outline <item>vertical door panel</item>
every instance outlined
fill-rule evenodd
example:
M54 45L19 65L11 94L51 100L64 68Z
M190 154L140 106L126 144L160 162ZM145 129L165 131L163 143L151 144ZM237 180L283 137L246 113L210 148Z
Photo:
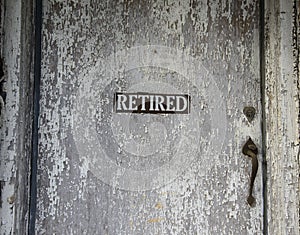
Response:
M243 145L250 136L259 149L261 145L260 120L259 38L258 29L259 10L258 1L162 1L58 1L44 1L43 46L39 150L37 234L245 234L262 234L262 197L260 168L254 185L255 207L249 207L247 200L251 170L251 159L241 153ZM116 113L114 107L115 92L162 94L190 94L190 114L171 113L167 114ZM244 106L254 106L256 113L253 120L249 122L243 113Z

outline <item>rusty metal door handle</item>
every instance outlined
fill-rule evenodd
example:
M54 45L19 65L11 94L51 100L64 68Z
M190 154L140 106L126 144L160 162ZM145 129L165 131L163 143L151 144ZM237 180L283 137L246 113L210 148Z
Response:
M255 202L255 198L252 195L253 188L258 168L258 158L257 160L258 149L250 137L243 147L242 152L243 154L248 156L251 157L252 161L252 168L250 186L249 191L249 195L247 199L247 201L250 206L254 206Z

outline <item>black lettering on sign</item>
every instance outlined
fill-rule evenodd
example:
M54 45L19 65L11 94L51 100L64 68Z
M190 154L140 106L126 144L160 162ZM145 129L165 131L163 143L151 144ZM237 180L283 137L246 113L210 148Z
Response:
M164 94L142 93L122 93L116 92L114 99L114 109L116 113L146 113L157 114L161 113L168 114L186 114L190 113L190 96L186 94Z

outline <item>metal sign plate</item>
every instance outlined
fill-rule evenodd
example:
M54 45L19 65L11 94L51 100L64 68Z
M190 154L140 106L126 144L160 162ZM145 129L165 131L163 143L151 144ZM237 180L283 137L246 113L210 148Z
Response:
M124 93L116 92L114 98L114 108L115 112L120 113L140 113L163 114L186 114L190 113L190 96L186 94L165 94L143 93Z

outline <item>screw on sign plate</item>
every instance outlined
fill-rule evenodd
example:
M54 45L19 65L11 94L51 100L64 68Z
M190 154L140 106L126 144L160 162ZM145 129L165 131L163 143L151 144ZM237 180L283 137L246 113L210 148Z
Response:
M253 107L247 106L249 107L245 107L243 110L243 112L249 122L250 122L254 119L256 112L255 108Z

